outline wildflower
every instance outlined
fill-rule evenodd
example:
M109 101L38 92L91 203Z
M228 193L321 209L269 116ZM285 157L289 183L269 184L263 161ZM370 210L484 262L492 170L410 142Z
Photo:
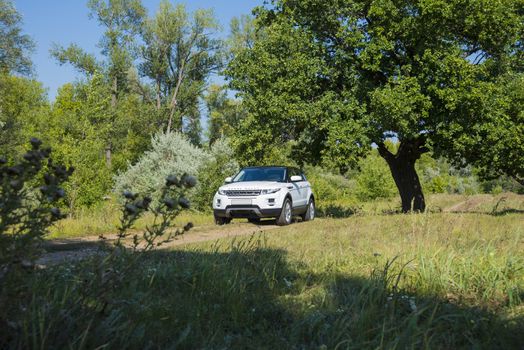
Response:
M190 204L189 200L183 197L179 198L178 202L181 207L185 209L189 209L190 208Z
M65 196L65 192L62 188L58 188L55 193L57 198L63 198Z
M62 218L62 215L60 209L56 207L53 207L51 210L51 214L54 219L58 219Z
M126 204L125 207L126 212L129 214L134 215L138 213L138 209L135 205L131 204Z
M31 144L34 150L35 150L39 149L42 144L42 141L40 139L36 138L31 138L30 141Z
M176 205L174 200L170 198L165 198L163 202L165 206L169 209L174 209Z
M152 201L151 197L147 196L145 196L140 203L141 206L139 206L143 209L147 210Z
M130 191L127 190L123 192L123 196L127 199L134 200L136 198L136 194L135 194Z
M42 156L46 158L50 156L51 152L51 148L49 147L47 147L45 148L40 151Z
M190 188L194 187L196 185L197 181L195 177L185 174L182 178L182 182L185 187Z
M169 175L166 179L166 186L178 186L179 184L177 177L174 175Z
M23 158L28 161L30 162L34 160L35 160L35 154L31 152L27 152L27 153L23 155Z

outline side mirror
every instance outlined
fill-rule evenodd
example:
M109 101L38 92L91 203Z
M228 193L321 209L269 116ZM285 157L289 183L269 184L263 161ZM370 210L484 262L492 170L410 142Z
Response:
M290 179L291 181L292 182L298 182L302 181L302 177L297 175L293 175L293 177L292 175Z
M224 182L227 183L232 183L232 177L229 177L225 178Z

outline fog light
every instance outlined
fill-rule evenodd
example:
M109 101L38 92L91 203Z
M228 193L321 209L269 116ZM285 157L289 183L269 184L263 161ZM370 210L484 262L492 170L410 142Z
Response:
M217 206L220 207L221 205L221 199L217 199Z
M270 198L268 199L268 203L270 206L274 206L275 204L275 200L274 198Z

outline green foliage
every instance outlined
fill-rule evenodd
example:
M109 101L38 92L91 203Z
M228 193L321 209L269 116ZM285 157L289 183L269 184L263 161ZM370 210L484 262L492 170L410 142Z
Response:
M32 267L20 259L35 252L32 244L36 239L41 238L51 223L63 217L58 208L47 208L63 197L63 191L58 187L72 172L61 166L54 166L49 158L48 166L54 171L44 174L46 185L39 188L41 195L33 207L25 202L29 200L24 193L20 192L24 182L37 174L42 167L42 162L49 157L49 150L39 151L40 140L32 139L33 150L27 153L24 157L27 162L8 168L1 168L0 173L4 179L2 189L2 205L0 235L0 311L0 322L10 328L3 327L0 331L0 344L2 348L17 342L22 332L17 322L10 321L18 318L19 310L27 305L28 301L25 297L30 294L33 289L29 282L34 278L32 273L5 276L15 264L22 262L27 267ZM181 211L189 208L190 203L184 196L186 189L196 186L196 179L186 175L179 179L171 174L160 190L161 194L156 204L152 205L150 196L146 195L141 197L130 192L124 192L125 201L116 239L108 251L99 251L99 259L92 260L92 265L82 270L90 274L83 286L74 292L80 292L74 306L68 307L68 314L80 319L82 311L90 310L102 314L107 307L110 296L125 286L124 282L139 268L140 256L188 231L194 226L189 222L182 228L172 229L172 224ZM147 212L151 212L153 216L153 223L147 226L142 233L128 233L138 219ZM20 181L15 186L12 181Z
M154 102L163 128L171 129L180 131L187 130L195 144L199 144L200 126L199 100L205 88L207 77L219 67L221 58L218 52L222 44L220 40L213 37L219 26L212 11L200 9L191 14L186 11L186 7L181 4L175 6L170 2L165 0L161 2L156 16L147 20L142 33L142 37L144 44L141 48L141 62L138 68L142 75L148 77L152 83L148 97Z
M169 133L159 133L154 136L151 141L151 149L145 152L136 163L131 165L124 171L118 174L115 178L114 192L120 194L126 191L136 192L142 194L151 194L154 201L158 200L161 194L160 191L167 176L174 175L179 177L185 174L196 176L200 167L210 158L206 152L191 144L185 136L179 133L173 132Z
M232 18L230 22L230 34L228 40L226 41L227 47L228 60L232 59L243 50L252 48L257 40L262 34L259 27L257 28L254 17L250 15L241 15L241 16Z
M241 101L229 98L227 89L225 86L211 85L208 90L205 100L208 111L208 138L210 145L220 138L228 138L233 136L236 130L237 125L245 118L246 112Z
M344 170L356 166L358 159L366 155L371 143L378 145L382 156L395 166L390 169L410 168L416 180L414 165L416 160L432 146L441 155L473 161L491 158L482 156L479 142L488 136L497 141L495 149L498 158L492 164L496 171L509 172L522 164L519 125L520 97L512 98L511 109L503 104L497 91L505 84L500 78L507 74L512 78L522 56L523 8L521 1L507 0L494 1L458 0L443 2L439 0L419 1L364 1L310 0L306 1L276 0L264 8L258 8L256 23L265 33L250 48L241 50L231 62L227 71L233 88L238 90L250 114L241 124L233 142L242 161L256 162L264 159L271 148L278 148L292 140L295 152L291 152L296 161L314 163L323 161ZM398 188L403 192L403 209L410 209L412 199L409 194L419 188L417 180ZM393 135L400 141L399 154L392 154L385 149L384 142ZM424 210L420 192L418 197L418 210Z
M334 201L346 197L350 197L354 192L355 184L353 180L349 180L341 175L331 173L320 167L306 166L305 169L305 174L308 180L311 184L318 204L327 201Z
M417 169L421 176L421 180L424 190L430 193L442 193L475 194L481 192L480 184L476 174L473 170L471 166L467 166L459 168L452 166L446 159L442 158L435 159L429 154L424 154L421 158L417 165Z
M483 95L473 102L479 118L475 118L473 125L456 125L448 136L452 138L457 137L457 130L467 127L467 137L465 141L471 150L466 155L466 160L479 169L479 175L484 179L490 180L503 175L511 176L524 187L524 140L522 136L524 132L524 74L520 72L506 75L492 84L484 84L478 87L482 89ZM463 145L451 139L449 143L459 152ZM464 160L454 158L455 162L459 164Z
M0 297L5 298L6 291L4 283L10 272L24 265L29 268L38 254L38 245L47 233L52 224L63 217L58 206L65 193L61 187L74 170L54 163L49 148L41 148L42 142L34 137L31 141L32 149L24 154L23 159L15 163L8 163L6 159L0 159L0 290Z
M209 211L212 207L213 197L217 190L223 183L225 177L232 176L236 174L239 170L239 166L234 157L234 153L227 140L222 138L213 143L210 149L210 156L202 165L198 170L198 184L193 201L196 209L202 211Z
M30 55L34 49L34 43L28 35L22 33L22 19L10 0L0 0L0 75L16 73L28 75L32 73L32 64Z
M232 349L273 348L333 349L339 346L358 348L483 348L518 349L522 347L522 256L520 246L521 218L518 214L505 217L475 214L438 214L419 215L387 215L357 216L343 220L325 220L290 226L276 232L142 254L134 261L124 254L108 268L100 270L100 256L78 263L68 263L36 272L32 278L22 282L25 292L12 301L10 323L0 330L4 347L27 348L36 343L55 348L145 348L153 341L157 347ZM118 278L121 271L131 271L125 278Z
M360 171L356 177L356 195L360 200L367 201L382 198L392 198L397 192L394 181L389 170L386 162L378 155L376 151L373 151L365 158L360 161L359 164Z
M66 186L68 190L68 204L72 210L85 206L92 206L101 201L103 197L107 195L112 186L113 171L124 169L128 162L136 160L143 149L149 146L149 134L155 126L147 122L150 115L138 99L132 95L128 95L121 99L116 115L111 112L109 91L103 76L97 73L85 83L78 83L74 85L65 85L60 89L50 113L35 121L38 130L46 141L54 148L57 159L65 163L73 165L77 170ZM107 147L107 142L112 139L112 169L108 168L104 157Z
M40 82L21 77L5 75L0 74L0 155L16 157L21 156L25 148L25 140L36 133L35 126L35 122L47 110L48 106L47 98L45 90Z
M185 196L186 189L193 188L197 183L194 177L185 174L179 178L174 175L169 175L165 180L165 184L158 190L160 194L155 203L152 203L152 197L147 194L141 197L137 194L127 191L123 192L124 201L122 209L122 215L118 229L117 238L114 244L118 248L126 249L125 238L133 237L132 249L136 252L139 248L142 252L148 251L165 243L169 242L175 237L180 235L194 227L192 223L188 223L181 229L172 230L171 227L173 222L180 213L190 207L190 202ZM137 220L147 212L151 212L153 216L153 223L146 226L141 235L129 232L134 226Z
M55 58L59 63L61 65L68 63L72 64L78 71L91 75L97 71L102 69L100 62L97 62L96 58L92 55L85 52L76 44L72 44L68 47L64 48L56 44L54 44L50 51L51 56Z

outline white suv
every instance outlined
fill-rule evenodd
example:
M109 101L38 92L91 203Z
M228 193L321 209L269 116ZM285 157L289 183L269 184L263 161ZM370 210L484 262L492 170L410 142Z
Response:
M291 224L293 215L300 215L304 221L314 220L315 214L315 201L310 184L302 172L295 168L280 166L262 166L260 167L245 167L236 176L225 179L225 184L219 188L213 199L213 205L215 222L220 225L229 223L234 218L246 218L251 222L258 222L262 218L276 218L278 226Z

